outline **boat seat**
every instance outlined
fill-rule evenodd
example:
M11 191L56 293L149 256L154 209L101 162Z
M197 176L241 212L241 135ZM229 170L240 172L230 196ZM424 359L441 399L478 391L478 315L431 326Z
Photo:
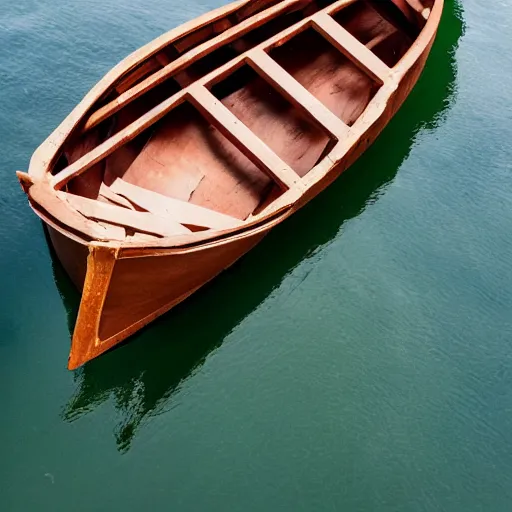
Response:
M156 215L150 212L144 212L134 211L123 207L110 204L100 201L69 193L57 191L57 196L68 203L71 207L80 213L85 217L139 231L163 237L168 237L176 235L189 234L190 230L176 221L167 217Z
M166 216L183 225L200 227L210 229L230 229L241 225L240 220L230 216L184 201L170 197L141 187L118 178L107 188L112 192L127 199L137 206L149 212L159 216Z

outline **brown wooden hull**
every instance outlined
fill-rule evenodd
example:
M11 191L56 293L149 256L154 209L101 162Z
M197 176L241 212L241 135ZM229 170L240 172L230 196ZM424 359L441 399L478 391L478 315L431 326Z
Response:
M169 239L156 239L150 243L118 242L102 235L102 223L93 224L54 198L45 177L51 157L44 161L46 172L42 173L41 158L33 158L34 171L30 176L20 175L20 180L29 195L33 209L48 225L51 240L58 258L82 294L78 317L74 330L68 368L74 369L111 348L175 306L231 265L252 248L276 225L282 222L328 186L362 154L374 141L406 99L421 74L433 43L442 10L442 0L437 0L430 19L421 35L393 70L397 80L384 84L352 130L357 136L340 141L324 160L303 177L298 187L279 198L267 214L256 215L237 229L218 230L212 236L206 231ZM74 122L88 110L86 106L69 118ZM40 175L44 177L39 186L33 184ZM65 139L61 131L55 137Z
M305 195L293 210L280 217L270 224L253 230L240 237L229 238L221 243L200 245L196 248L172 250L158 249L144 255L144 251L117 252L109 248L88 247L70 239L49 226L50 236L56 252L67 272L83 293L77 322L73 336L68 369L74 369L111 348L178 304L235 262L257 244L271 228L282 221L328 186L364 152L395 114L414 86L424 66L430 49L430 45L410 70L380 119L368 132L364 141L320 182Z

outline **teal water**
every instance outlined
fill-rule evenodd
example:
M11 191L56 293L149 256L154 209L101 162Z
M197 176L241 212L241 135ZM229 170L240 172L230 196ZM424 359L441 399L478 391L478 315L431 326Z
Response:
M300 510L500 512L512 510L512 237L512 59L510 48L512 5L504 0L448 0L439 35L424 75L402 110L363 158L323 194L275 231L231 270L123 346L72 373L66 370L70 334L79 298L57 262L52 261L41 225L32 215L14 177L15 169L26 169L31 153L100 77L126 54L164 31L223 3L219 0L74 1L0 0L0 231L0 511L179 510Z

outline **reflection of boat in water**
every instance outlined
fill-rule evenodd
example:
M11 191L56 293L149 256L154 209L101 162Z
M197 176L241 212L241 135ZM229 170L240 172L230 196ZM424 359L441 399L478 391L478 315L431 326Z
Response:
M270 294L287 273L315 249L334 238L345 221L357 216L395 176L401 164L408 155L417 130L423 127L433 128L452 101L456 71L453 58L453 51L462 32L462 24L452 5L448 4L429 66L410 99L408 108L401 111L365 156L344 176L323 193L321 197L274 232L230 271L196 295L138 335L137 339L118 350L92 361L76 372L77 388L64 410L64 419L73 422L108 399L112 399L123 418L115 431L118 449L124 451L128 449L143 421L169 407L173 396L183 383L206 359L211 352L220 346L227 335ZM72 331L80 297L54 257L55 278L68 313ZM206 320L207 327L195 321L198 317ZM277 249L280 255L278 259L270 257ZM298 232L303 233L299 239L293 234ZM215 307L219 303L225 304L223 308Z

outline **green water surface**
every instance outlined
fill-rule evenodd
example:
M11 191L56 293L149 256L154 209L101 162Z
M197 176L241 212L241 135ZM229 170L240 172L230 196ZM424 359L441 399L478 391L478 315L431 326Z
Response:
M79 298L59 264L51 258L40 222L30 211L13 173L27 167L31 153L103 74L129 52L168 29L222 4L222 0L103 0L0 0L0 419L0 511L176 510L181 511L395 511L504 512L512 510L512 146L512 4L505 0L448 0L438 37L422 79L399 114L361 160L322 195L270 234L259 246L216 281L119 348L73 372L66 371L69 342Z

